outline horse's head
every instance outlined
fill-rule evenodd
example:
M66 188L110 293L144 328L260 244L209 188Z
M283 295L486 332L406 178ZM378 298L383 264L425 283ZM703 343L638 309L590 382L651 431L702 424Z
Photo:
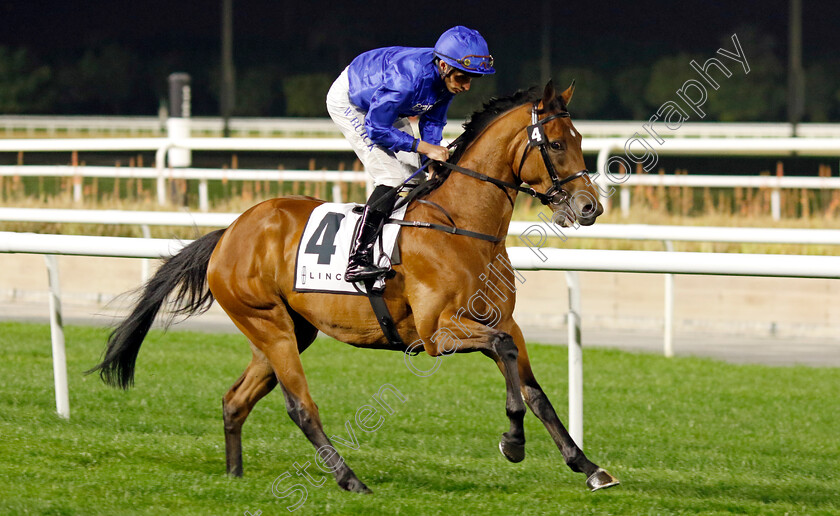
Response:
M574 127L567 108L574 91L574 82L558 96L550 80L544 90L542 99L533 105L531 125L527 127L528 146L521 159L518 170L521 179L540 193L539 199L554 212L553 221L564 227L577 222L583 225L592 225L603 210L596 187L588 177L581 147L581 135Z

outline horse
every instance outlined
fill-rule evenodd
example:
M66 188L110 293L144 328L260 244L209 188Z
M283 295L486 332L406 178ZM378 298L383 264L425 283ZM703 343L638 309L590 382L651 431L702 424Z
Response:
M365 296L294 291L296 251L310 212L325 201L299 195L266 200L247 210L228 227L208 233L166 260L142 289L142 294L130 313L110 334L101 364L95 367L106 384L127 389L132 385L137 353L160 308L168 298L181 314L188 316L206 310L215 299L250 342L251 362L222 399L227 473L235 477L243 474L241 436L242 426L257 402L280 384L289 416L310 441L342 490L370 493L333 446L323 429L317 406L310 394L300 358L320 331L335 339L359 347L424 352L435 358L450 353L480 352L494 360L504 377L506 388L505 410L511 426L500 438L499 447L506 460L517 463L525 458L524 418L527 406L545 426L570 470L584 474L590 491L619 484L617 479L589 459L573 441L533 374L522 332L513 318L515 287L508 296L489 281L485 271L493 270L499 282L513 286L516 272L506 257L505 241L517 192L525 191L549 205L556 223L591 225L602 212L596 185L587 176L581 148L581 136L572 123L567 108L574 91L574 83L558 95L551 81L542 89L533 89L489 101L465 123L447 168L437 167L421 202L411 202L403 220L455 225L493 238L482 239L421 227L402 227L400 238L401 263L394 266L395 276L387 281L383 297L398 331L410 346L387 339ZM503 294L493 304L498 313L490 325L487 316L494 309L488 299L470 295L484 289Z

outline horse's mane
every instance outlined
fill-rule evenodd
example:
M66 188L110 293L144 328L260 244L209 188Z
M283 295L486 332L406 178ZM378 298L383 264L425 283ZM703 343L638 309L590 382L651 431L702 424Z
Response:
M448 162L457 163L471 143L495 120L502 114L525 103L531 103L542 98L542 90L536 86L526 90L519 90L513 94L505 97L494 97L485 103L481 108L470 115L463 124L464 132L452 143L457 146ZM562 99L559 95L555 97L554 105L548 107L558 111L567 109Z

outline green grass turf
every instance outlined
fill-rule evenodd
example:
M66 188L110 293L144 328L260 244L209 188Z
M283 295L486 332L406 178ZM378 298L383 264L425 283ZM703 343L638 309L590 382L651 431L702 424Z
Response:
M449 356L433 376L421 379L408 371L399 353L356 349L330 340L319 340L302 357L328 435L346 435L345 421L351 421L360 445L357 451L336 444L351 467L375 493L367 496L342 492L329 477L322 487L308 486L308 498L296 514L785 514L839 514L840 506L840 368L737 366L704 359L663 357L593 349L585 351L585 448L591 458L621 479L622 486L594 493L586 491L583 475L570 472L542 426L530 413L526 419L527 459L511 465L497 451L498 436L506 429L503 380L494 364L481 355ZM48 326L5 323L0 325L0 514L253 514L282 515L294 498L279 499L270 492L273 479L289 471L295 480L293 462L313 461L314 449L287 416L279 389L260 402L244 427L244 479L226 477L220 399L247 363L249 352L244 336L153 331L140 352L135 389L124 392L105 387L97 377L81 373L96 363L108 332L103 328L67 327L67 345L72 419L60 421L55 412ZM563 419L566 413L566 348L531 344L530 353L537 376ZM375 432L360 431L352 417L385 382L395 386L407 397Z

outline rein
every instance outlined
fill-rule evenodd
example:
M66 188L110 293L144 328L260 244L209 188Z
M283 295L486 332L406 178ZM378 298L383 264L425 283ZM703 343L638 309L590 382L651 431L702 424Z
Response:
M514 200L508 195L507 188L524 193L539 200L544 205L560 205L571 197L561 186L590 173L587 169L581 170L561 180L549 156L547 147L549 143L545 134L544 126L549 122L559 118L570 118L569 111L564 111L539 119L538 103L534 102L531 112L532 124L525 128L528 139L528 146L522 156L518 170L515 174L515 179L520 179L518 184L497 179L457 165L449 162L438 162L438 164L449 169L479 180L493 184L503 189L512 205ZM544 193L537 192L534 188L521 186L521 173L530 150L538 146L544 163L552 182L552 186Z

